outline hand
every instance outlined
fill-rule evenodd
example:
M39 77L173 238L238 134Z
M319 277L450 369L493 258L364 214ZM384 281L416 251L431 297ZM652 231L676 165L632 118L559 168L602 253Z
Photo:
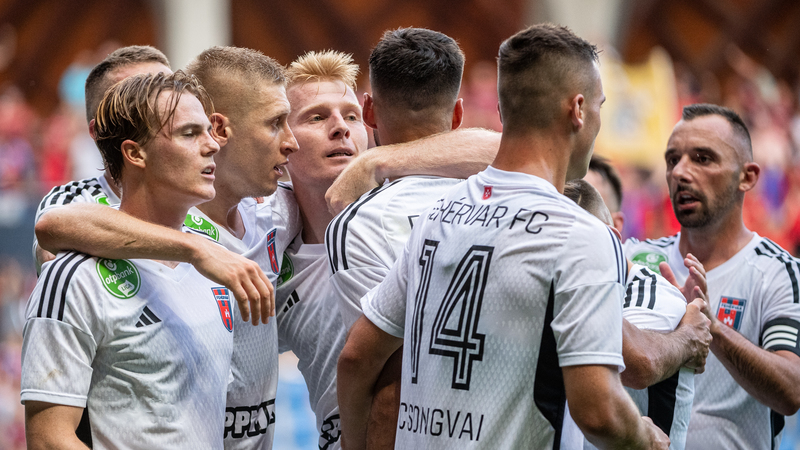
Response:
M649 417L643 416L642 419L646 427L649 439L647 449L655 449L668 450L670 443L670 439L662 430L655 425Z
M687 302L691 301L696 298L699 298L702 293L702 299L707 300L707 286L706 273L704 267L694 255L689 253L684 260L684 264L689 270L689 274L684 285L680 286L677 282L677 280L668 263L664 262L660 263L659 267L662 276L681 291ZM699 288L701 294L695 289Z
M690 354L689 358L684 362L684 367L694 369L695 373L703 373L712 337L710 329L712 321L708 316L708 308L707 304L703 298L697 298L687 305L687 309L676 330L684 338L686 347ZM699 290L699 286L694 288Z
M55 255L52 253L42 248L42 247L38 245L36 246L35 255L37 260L40 266L46 262L50 261L55 259Z
M368 191L380 185L376 179L376 168L367 152L353 160L340 174L332 184L326 193L325 198L328 204L329 211L335 216Z
M273 286L257 263L230 251L212 241L198 236L201 247L197 255L191 263L205 277L230 289L235 297L244 321L249 321L252 311L252 324L257 326L259 319L266 325L270 316L274 316L275 299Z

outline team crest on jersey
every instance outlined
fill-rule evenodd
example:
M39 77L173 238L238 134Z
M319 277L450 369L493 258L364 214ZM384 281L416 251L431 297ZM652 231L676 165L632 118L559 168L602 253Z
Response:
M197 231L204 233L214 240L219 242L219 232L216 226L207 220L202 217L191 214L187 214L184 224L188 227Z
M717 314L717 318L729 327L735 330L739 330L744 311L747 301L744 299L739 299L731 297L722 297L721 299L719 308Z
M100 258L96 264L96 269L97 273L100 277L104 287L110 294L118 298L125 299L135 296L138 292L141 285L141 279L138 270L134 264L127 260L118 260L106 259Z
M276 230L274 229L268 233L267 238L267 245L270 262L270 266L273 273L278 274L279 272L279 266L277 260L276 250L275 246Z
M659 264L662 262L668 262L667 256L662 253L656 252L650 252L646 251L635 254L631 260L634 264L638 264L646 267L656 273L660 274Z
M484 200L485 200L489 199L492 195L492 186L484 186L483 199Z
M291 279L294 275L294 271L293 264L288 254L284 253L283 260L280 271L277 278L276 286L280 286Z
M223 324L228 331L232 332L233 328L232 311L229 290L223 287L212 288L212 291L218 306Z

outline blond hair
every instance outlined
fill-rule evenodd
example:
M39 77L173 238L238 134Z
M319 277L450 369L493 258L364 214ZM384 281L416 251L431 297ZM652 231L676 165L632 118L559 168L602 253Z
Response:
M313 81L336 80L342 81L346 85L355 91L357 87L356 82L359 71L359 66L353 62L352 54L331 50L326 50L318 52L311 51L301 56L291 63L287 71L288 84L292 84L300 82Z

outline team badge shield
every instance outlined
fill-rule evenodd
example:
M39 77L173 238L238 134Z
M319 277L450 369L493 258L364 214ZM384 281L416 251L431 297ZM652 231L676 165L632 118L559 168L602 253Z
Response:
M726 325L738 331L739 330L745 307L747 302L745 299L741 299L730 297L722 297L721 299L719 308L716 317Z
M268 233L267 238L267 244L271 270L276 274L280 273L279 272L279 267L277 259L275 244L276 230L274 229Z
M212 288L213 294L217 303L223 324L228 331L232 333L233 325L231 303L229 291L227 288L221 287Z

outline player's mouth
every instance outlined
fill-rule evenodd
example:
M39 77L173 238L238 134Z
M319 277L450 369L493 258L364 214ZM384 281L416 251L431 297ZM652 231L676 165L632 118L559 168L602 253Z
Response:
M686 189L681 189L676 192L673 198L673 202L679 210L683 210L695 208L699 205L701 201L700 196Z
M202 172L201 172L203 176L210 177L213 181L214 177L215 169L215 164L212 163L204 168Z
M351 150L346 148L339 148L331 151L326 154L327 159L328 158L347 157L352 157L355 153Z
M286 161L273 167L273 169L277 174L281 178L284 174L284 168L288 161Z

